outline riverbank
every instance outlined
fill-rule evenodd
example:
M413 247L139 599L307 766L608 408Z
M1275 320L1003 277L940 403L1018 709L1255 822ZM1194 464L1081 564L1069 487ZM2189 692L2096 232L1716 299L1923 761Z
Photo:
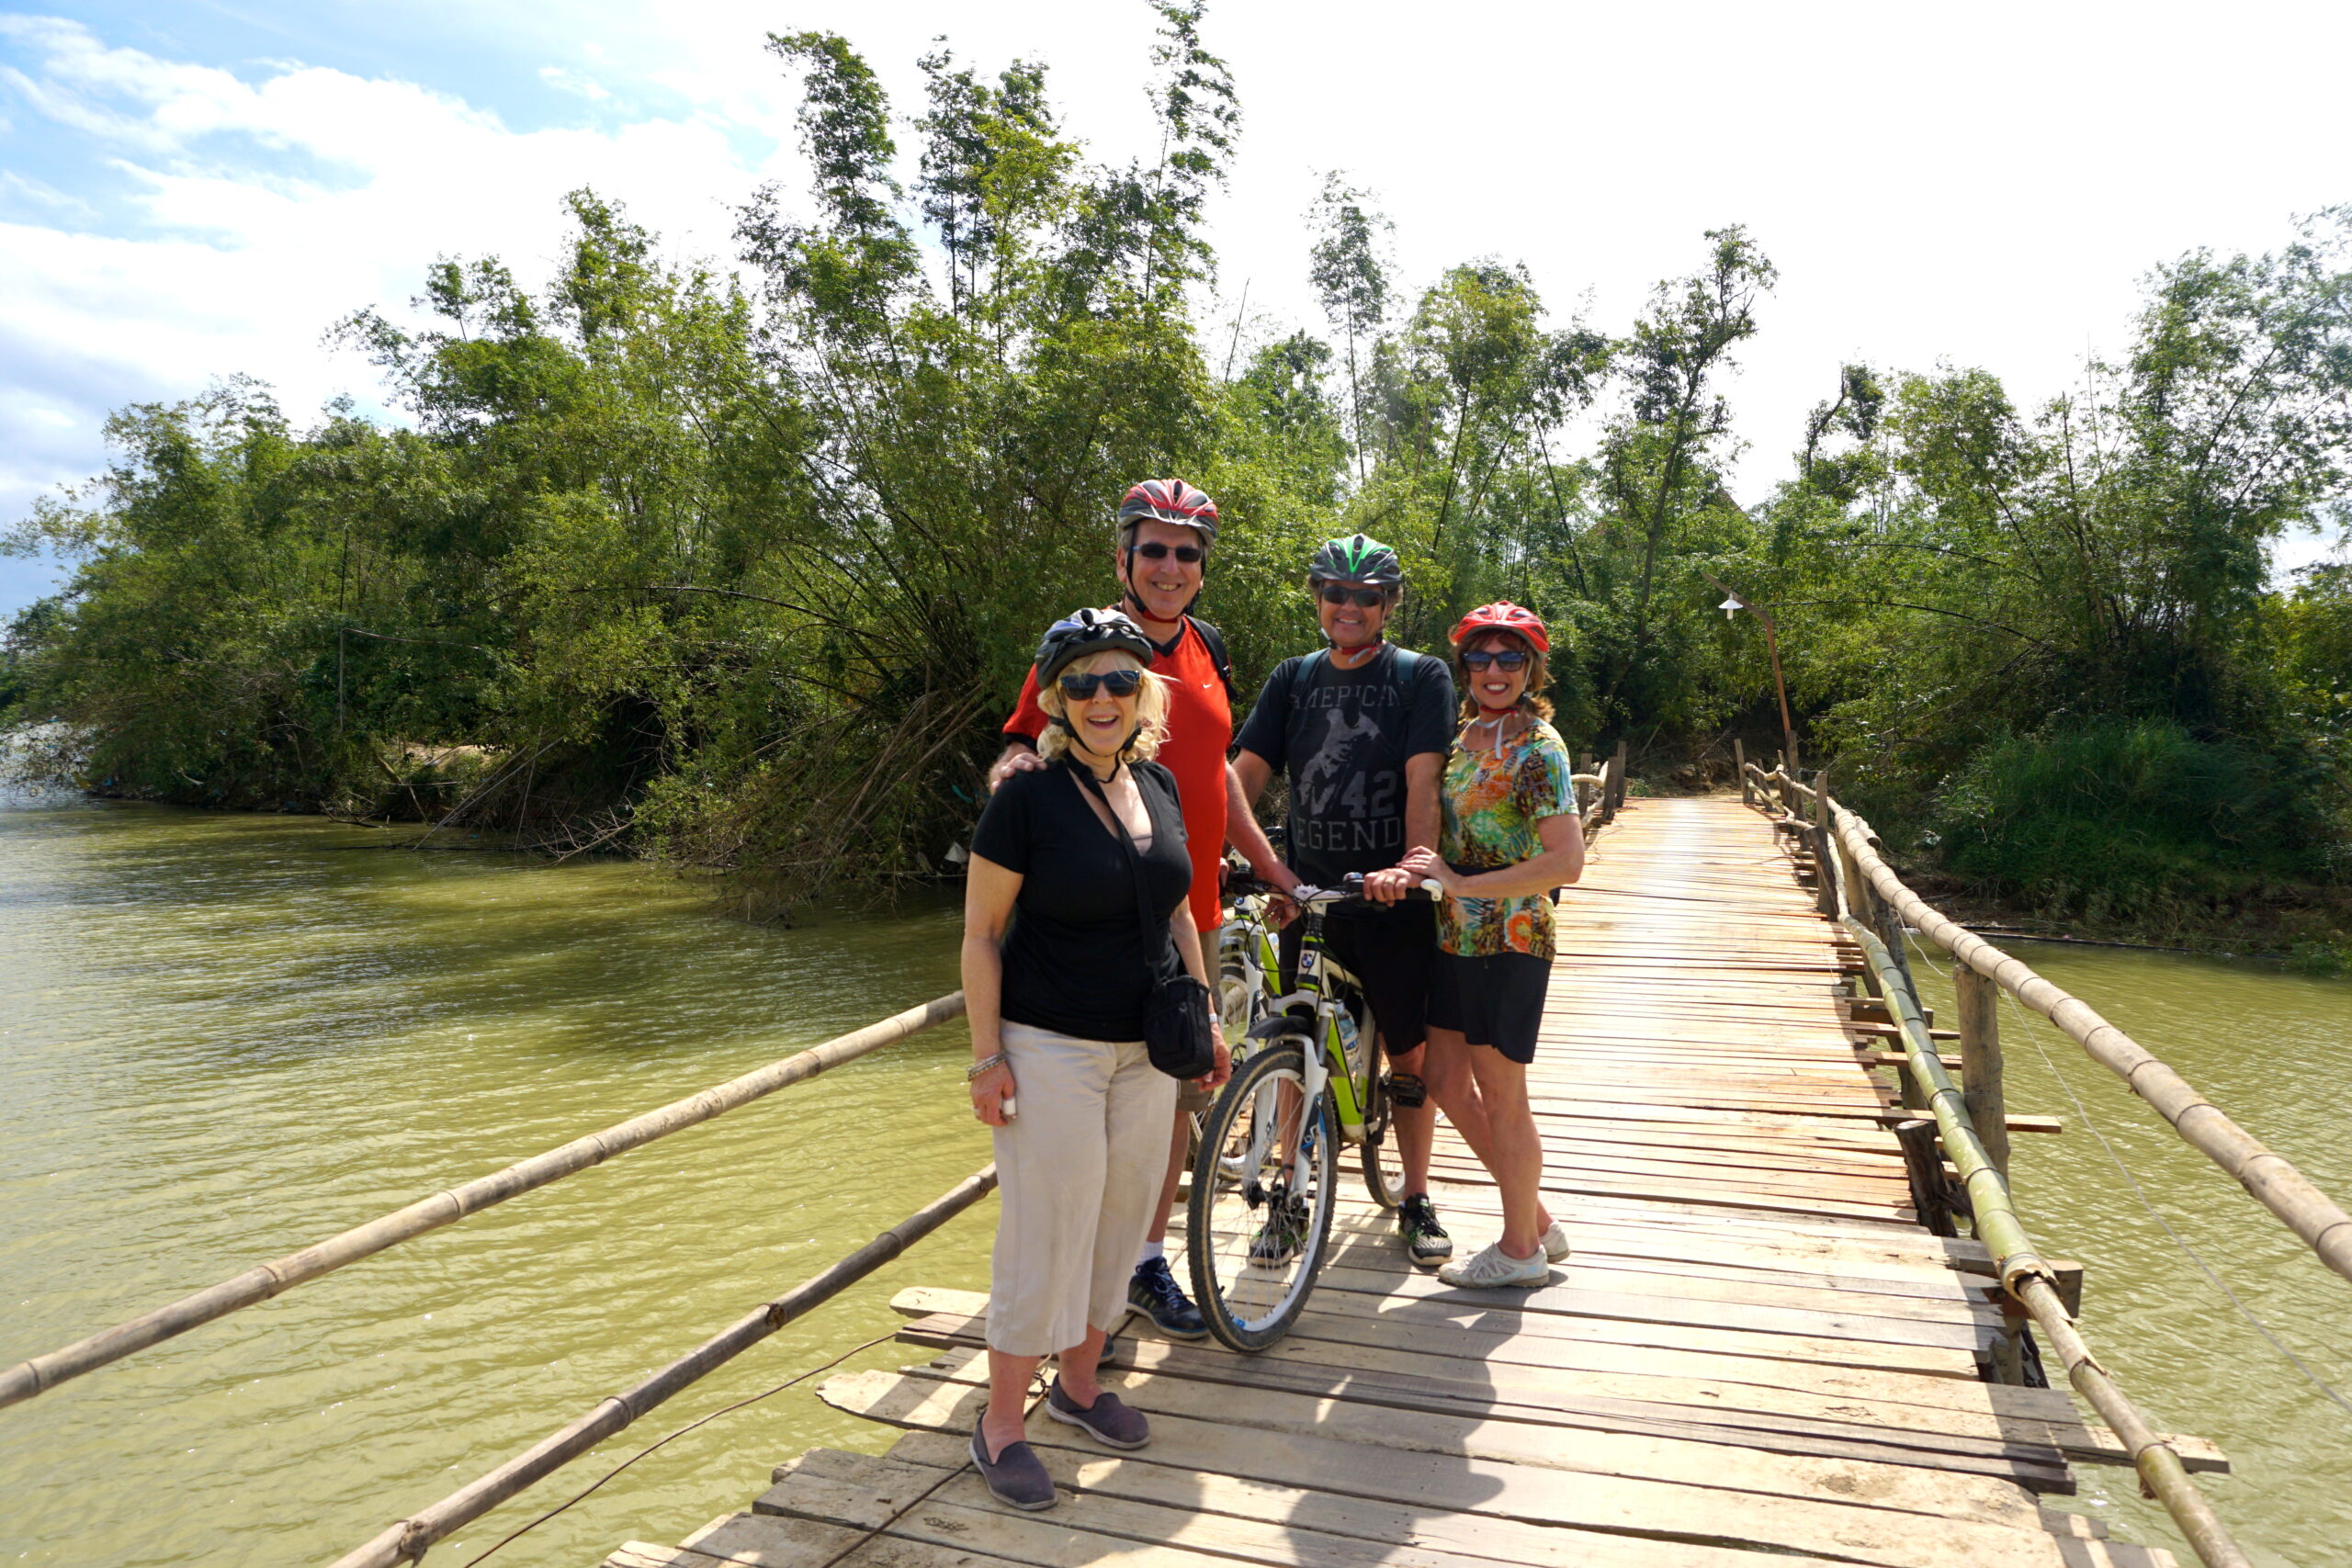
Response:
M2080 916L2054 918L2031 906L1986 895L1964 880L1932 867L1899 866L1907 884L1946 914L1996 942L2007 938L2275 962L2294 973L2330 976L2352 975L2352 889L2293 886L2263 889L2223 909L2173 908L2158 919L2123 913L2101 919Z

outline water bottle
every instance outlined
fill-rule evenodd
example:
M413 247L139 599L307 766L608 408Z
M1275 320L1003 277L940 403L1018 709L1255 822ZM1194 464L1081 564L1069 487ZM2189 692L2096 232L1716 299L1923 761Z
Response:
M1351 1009L1343 1003L1333 1008L1333 1016L1342 1050L1351 1076L1361 1081L1363 1063L1359 1032Z

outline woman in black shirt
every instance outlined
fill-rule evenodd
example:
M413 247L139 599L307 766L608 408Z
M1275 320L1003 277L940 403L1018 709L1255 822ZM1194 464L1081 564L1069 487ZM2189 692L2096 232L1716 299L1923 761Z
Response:
M1057 1354L1058 1374L1045 1402L1046 1413L1117 1449L1141 1448L1149 1438L1144 1417L1099 1386L1095 1370L1108 1331L1127 1311L1126 1284L1160 1189L1177 1084L1152 1066L1143 1042L1145 1008L1156 983L1178 964L1205 983L1206 972L1186 897L1192 876L1177 788L1170 773L1150 759L1166 729L1167 694L1146 667L1153 649L1137 626L1119 613L1084 610L1049 630L1035 663L1041 703L1051 721L1038 750L1055 766L1011 774L992 796L973 836L961 964L975 1059L969 1080L976 1116L993 1128L1001 1200L989 1317L989 1403L971 1444L976 1464L999 1499L1026 1509L1051 1506L1055 1488L1022 1434L1028 1382L1044 1355ZM1210 1087L1229 1070L1220 1031Z

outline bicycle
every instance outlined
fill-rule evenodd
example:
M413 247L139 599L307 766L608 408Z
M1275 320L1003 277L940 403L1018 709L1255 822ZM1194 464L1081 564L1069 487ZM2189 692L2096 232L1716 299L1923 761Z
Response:
M1333 906L1360 898L1360 877L1342 889L1301 889L1294 896L1303 925L1296 987L1249 1031L1229 1080L1203 1119L1187 1212L1187 1252L1196 1303L1218 1341L1240 1352L1262 1350L1286 1334L1310 1294L1326 1249L1336 1193L1337 1149L1343 1144L1358 1146L1363 1176L1375 1203L1392 1211L1402 1199L1403 1170L1390 1145L1391 1106L1363 985L1329 953L1323 940L1323 913ZM1431 880L1412 896L1430 897L1442 889Z
M1269 885L1243 879L1232 884L1232 916L1217 931L1218 990L1221 1023L1228 1044L1237 1047L1275 1009L1279 964L1274 930L1266 921L1274 890Z

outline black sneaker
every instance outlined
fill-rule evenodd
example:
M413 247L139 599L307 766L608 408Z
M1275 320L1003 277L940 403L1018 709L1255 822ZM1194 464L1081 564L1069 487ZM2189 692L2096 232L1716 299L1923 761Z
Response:
M1304 1203L1293 1198L1286 1189L1277 1186L1273 1192L1267 1219L1251 1240L1248 1260L1254 1265L1275 1267L1289 1263L1299 1255L1305 1239L1306 1216Z
M1397 1227L1410 1259L1416 1267L1426 1270L1434 1269L1453 1256L1453 1247L1450 1236L1438 1221L1431 1201L1425 1192L1405 1198L1397 1210Z
M1131 1305L1143 1312L1161 1332L1174 1338L1195 1339L1206 1337L1210 1331L1203 1315L1178 1285L1164 1257L1139 1263L1131 1279L1129 1296Z

